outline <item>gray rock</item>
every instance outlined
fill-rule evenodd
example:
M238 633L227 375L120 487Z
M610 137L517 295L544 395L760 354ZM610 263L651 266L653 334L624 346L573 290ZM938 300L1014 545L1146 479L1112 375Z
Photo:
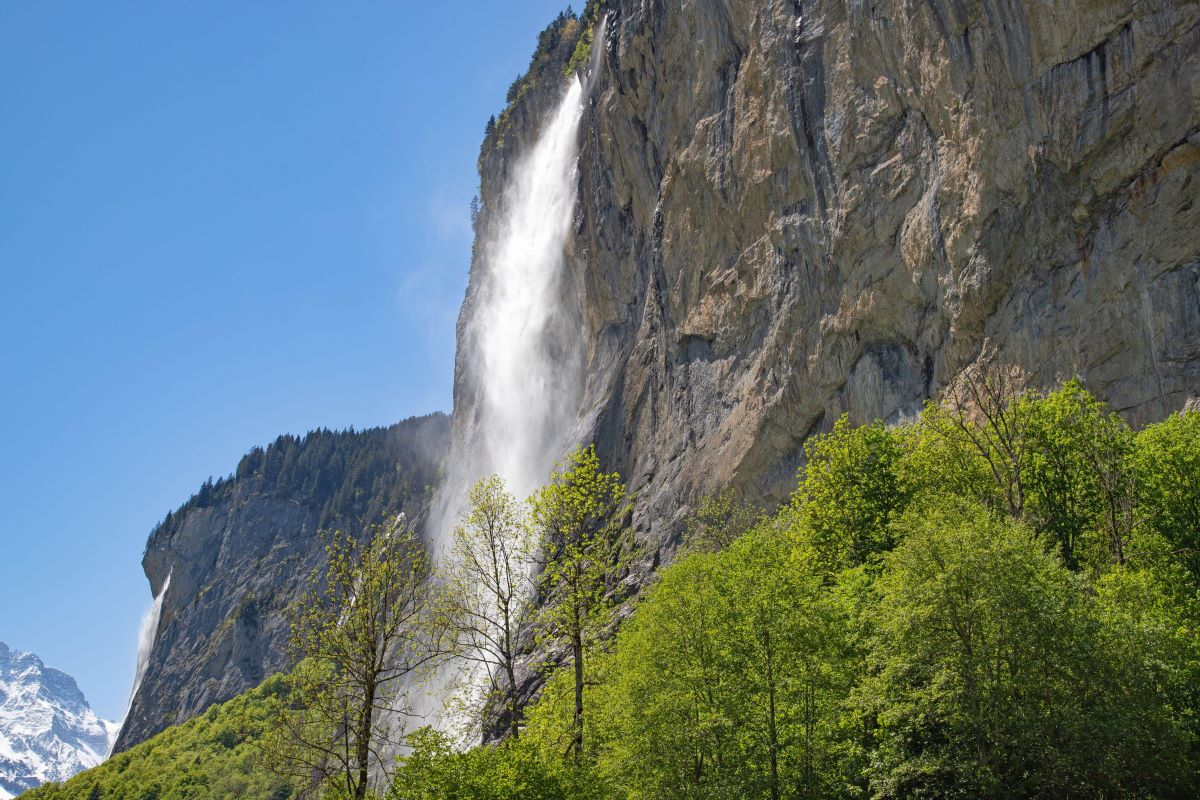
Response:
M345 433L315 432L302 440L283 436L269 448L248 454L233 477L201 492L161 524L150 537L143 563L155 597L170 577L147 667L113 751L120 752L252 687L270 675L287 668L288 606L296 600L308 574L325 563L321 530L342 529L360 535L366 525L402 512L415 521L425 512L448 444L449 420L442 414L407 420L387 428Z
M567 265L588 361L584 412L605 460L624 474L640 498L634 522L653 563L670 556L686 506L696 497L730 484L751 500L775 504L793 487L804 439L847 412L854 423L909 415L981 357L1017 365L1042 386L1076 375L1135 425L1159 418L1200 392L1200 8L1196 2L1104 0L1027 3L988 0L751 2L744 0L611 1L605 52L581 135L579 198ZM511 108L479 159L485 210L559 87L544 85ZM460 351L455 416L470 415L469 353Z

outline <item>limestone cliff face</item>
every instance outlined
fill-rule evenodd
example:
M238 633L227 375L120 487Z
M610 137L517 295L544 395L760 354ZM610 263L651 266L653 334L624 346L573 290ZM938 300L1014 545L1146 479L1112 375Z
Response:
M170 576L145 672L114 749L118 753L260 683L266 677L286 667L287 620L284 611L298 596L307 574L325 561L320 531L338 529L361 534L364 525L403 512L416 522L427 507L448 444L449 422L442 414L407 420L387 428L341 433L318 431L303 438L281 437L267 449L254 449L242 461L234 477L209 485L154 529L142 563L154 594L159 595Z
M567 270L589 363L584 416L605 457L641 494L635 524L652 552L668 554L692 497L731 484L753 500L779 501L792 487L804 440L847 412L855 422L910 414L981 357L1018 364L1041 385L1075 374L1135 424L1163 416L1200 391L1200 8L1179 0L957 0L849 2L842 0L613 0L580 144L580 184ZM479 159L487 230L487 208L560 87L549 71L502 116ZM470 412L469 353L460 350L455 425Z

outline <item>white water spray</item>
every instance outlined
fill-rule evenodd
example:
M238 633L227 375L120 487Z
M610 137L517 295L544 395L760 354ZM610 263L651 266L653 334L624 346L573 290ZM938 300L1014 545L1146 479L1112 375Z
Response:
M583 87L579 79L573 79L560 106L533 149L513 173L497 242L489 256L490 270L483 288L484 303L475 322L482 393L479 426L483 473L498 473L518 497L524 497L543 481L578 413L578 331L569 331L561 313L563 249L570 227L576 192L577 135L582 109Z
M498 474L516 497L523 498L548 480L551 468L577 437L583 393L584 355L577 298L565 272L565 251L577 195L578 135L588 89L586 79L575 75L531 148L513 166L486 234L479 242L478 275L464 315L459 357L467 394L456 398L456 416L447 475L436 499L426 534L436 558L441 556L462 512L469 487L482 477ZM443 674L412 709L442 729L460 728L464 720L446 717L440 707L450 677ZM477 664L464 681L482 692L482 670ZM588 75L594 74L601 46L595 46ZM603 42L603 22L595 40Z
M578 421L583 383L583 354L578 311L565 278L565 249L577 193L578 135L586 91L583 80L573 76L559 104L531 148L514 164L482 246L478 277L466 318L459 358L473 394L465 401L472 418L456 422L447 477L440 492L428 530L434 552L440 552L461 512L467 490L478 478L499 474L513 494L522 499L547 480L553 462L564 454Z
M147 668L150 655L155 642L163 601L169 587L171 576L170 571L160 591L154 599L152 606L147 611L142 620L139 635L137 663L134 680L125 712L122 718L122 726L127 718L133 702L143 680Z

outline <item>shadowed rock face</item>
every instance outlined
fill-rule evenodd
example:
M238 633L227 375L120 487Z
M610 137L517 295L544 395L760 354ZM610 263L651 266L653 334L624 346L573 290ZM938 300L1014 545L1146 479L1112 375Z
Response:
M405 421L391 427L350 433L314 432L303 439L282 437L264 451L258 448L243 459L234 477L203 490L156 528L148 543L143 565L156 597L170 576L146 670L113 751L120 752L254 686L286 666L288 629L285 610L298 596L308 574L325 563L320 531L339 529L361 534L365 525L402 512L415 521L424 513L448 443L449 418L439 414Z
M669 554L688 503L697 495L731 484L751 499L777 503L792 487L804 437L827 428L845 411L855 422L913 414L963 369L985 356L1020 365L1037 385L1076 375L1136 425L1163 416L1200 391L1200 10L1196 2L957 0L897 1L621 0L610 3L605 52L581 133L580 184L567 268L588 356L584 414L608 464L620 469L640 496L634 523L652 553ZM484 145L480 163L485 211L549 102L552 86L519 98ZM470 412L469 354L460 350L455 423Z

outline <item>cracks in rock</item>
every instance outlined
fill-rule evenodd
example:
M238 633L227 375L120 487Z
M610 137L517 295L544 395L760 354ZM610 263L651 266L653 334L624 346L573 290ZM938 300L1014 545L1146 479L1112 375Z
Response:
M791 41L792 68L799 80L799 89L788 87L785 91L793 137L798 143L803 142L809 169L818 207L822 221L828 220L829 195L835 185L835 179L823 140L824 130L817 127L824 114L824 32L818 27L810 33L806 25L806 4L816 6L812 0L794 0L794 34Z

